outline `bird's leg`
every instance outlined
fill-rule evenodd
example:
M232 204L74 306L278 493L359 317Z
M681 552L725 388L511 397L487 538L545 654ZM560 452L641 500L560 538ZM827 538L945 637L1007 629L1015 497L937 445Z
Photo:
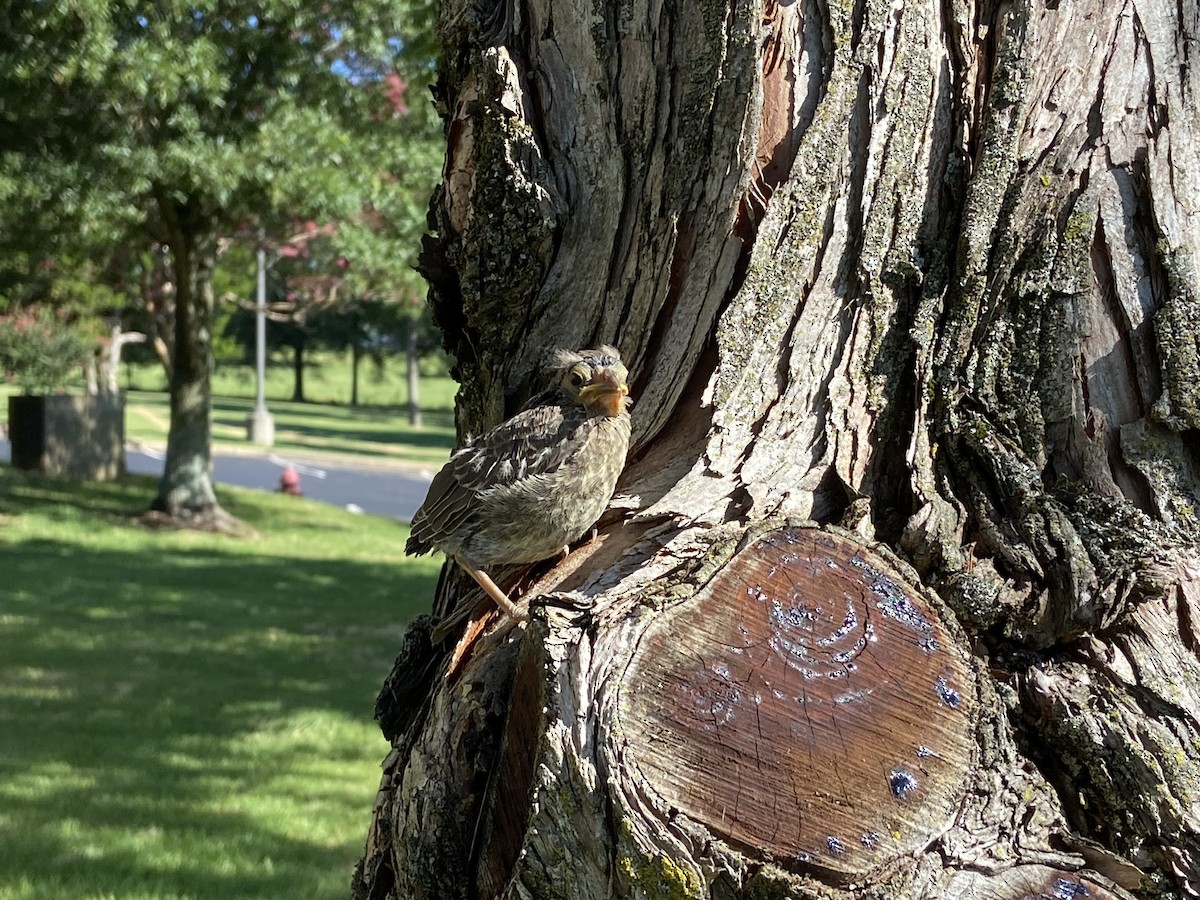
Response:
M459 556L455 559L461 567L471 575L484 590L506 614L515 620L522 621L528 619L528 614L519 610L503 590L502 591L487 574L464 557Z

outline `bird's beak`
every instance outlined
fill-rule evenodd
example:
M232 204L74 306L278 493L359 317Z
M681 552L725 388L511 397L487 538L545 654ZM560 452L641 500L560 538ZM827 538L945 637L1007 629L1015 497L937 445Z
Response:
M608 417L617 417L624 411L625 399L628 394L628 387L613 371L606 369L596 374L592 381L580 390L580 397L587 406L599 406Z

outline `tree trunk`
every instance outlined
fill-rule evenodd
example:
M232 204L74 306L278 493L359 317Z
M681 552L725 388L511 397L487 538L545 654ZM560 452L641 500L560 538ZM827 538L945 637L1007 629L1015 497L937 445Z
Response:
M376 709L391 744L354 897L1015 898L1200 896L1200 576L1196 506L1200 496L1200 227L1199 8L1171 2L753 3L516 4L451 1L441 5L448 157L421 266L462 384L456 414L464 438L514 412L535 387L552 349L616 343L633 372L634 447L600 537L523 575L529 625L490 619L454 664L427 617L413 624ZM435 609L469 592L449 569Z
M163 368L169 383L173 366L171 340L175 332L174 308L176 297L175 284L167 273L174 268L168 249L156 241L145 257L140 284L140 295L145 311L151 345ZM160 198L159 209L164 211L165 198ZM164 220L171 215L170 209L163 212Z
M170 375L170 420L163 474L151 510L200 528L227 527L230 518L217 504L211 480L211 422L212 324L214 309L212 278L217 256L217 244L210 219L191 204L178 204L165 196L159 204L170 238L170 251L175 287L174 342Z
M304 389L304 353L306 342L306 335L298 329L294 347L293 364L293 373L294 377L292 402L305 402Z
M362 350L359 341L356 339L351 342L352 362L352 389L350 403L351 406L358 406L359 402L359 367L362 355Z
M406 366L409 422L411 426L419 428L423 425L420 401L419 342L419 323L416 317L412 316L409 320L406 348Z
M146 335L138 332L126 332L122 330L119 319L110 325L110 331L107 343L103 347L99 360L100 382L99 389L111 395L119 392L119 368L124 347L128 344L146 342Z

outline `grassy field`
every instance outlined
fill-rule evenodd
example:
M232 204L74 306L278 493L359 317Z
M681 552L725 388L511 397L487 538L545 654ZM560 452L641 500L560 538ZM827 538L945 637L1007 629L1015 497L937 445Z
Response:
M309 353L304 375L305 399L311 403L338 404L349 405L351 397L351 369L348 354ZM359 400L365 406L405 408L409 400L403 360L393 360L382 369L369 360L360 363ZM213 376L213 391L216 396L253 398L257 393L254 366L217 364ZM423 408L451 409L457 384L444 374L444 368L435 366L432 373L422 376L420 401ZM121 366L120 387L127 390L164 391L168 389L165 374L158 362ZM293 379L291 363L283 356L277 356L266 369L266 401L290 400L293 395Z
M342 898L361 849L386 746L371 718L373 699L396 653L406 621L428 605L438 564L432 560L400 560L405 527L284 495L219 488L222 504L261 534L254 538L148 531L133 520L154 493L152 480L131 478L117 484L71 485L24 476L0 465L0 899L5 900L230 900L234 898Z
M404 411L393 408L332 405L270 401L267 406L275 422L275 441L272 452L350 455L379 462L408 463L425 466L440 466L448 457L454 442L453 414L450 408L428 408L423 411L424 425L420 428L411 427ZM126 393L126 438L165 447L170 402L166 393L131 391ZM247 442L246 420L254 405L253 399L219 396L213 399L212 425L214 446L217 450L251 453L263 451Z

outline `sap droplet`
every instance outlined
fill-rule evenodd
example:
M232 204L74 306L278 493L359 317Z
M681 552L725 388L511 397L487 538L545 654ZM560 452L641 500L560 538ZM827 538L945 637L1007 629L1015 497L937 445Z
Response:
M849 560L851 564L873 578L879 578L882 574L860 557L856 555Z
M889 771L889 786L894 796L900 800L918 788L919 782L913 774L905 769L898 768Z
M951 687L948 683L946 677L939 677L935 683L935 691L944 704L953 709L957 709L961 702L961 696L958 691Z
M1061 878L1056 878L1054 884L1054 894L1055 900L1075 900L1075 898L1088 896L1089 892L1085 886L1078 882Z
M842 624L830 635L817 641L818 646L825 647L831 647L858 627L858 616L852 604L848 603L847 608L842 620Z
M927 618L894 582L876 572L876 577L870 589L878 598L875 606L886 616L916 631L927 635L933 630L933 626Z
M865 691L860 689L852 692L844 693L834 698L835 704L846 704L864 701L869 697L871 691Z

